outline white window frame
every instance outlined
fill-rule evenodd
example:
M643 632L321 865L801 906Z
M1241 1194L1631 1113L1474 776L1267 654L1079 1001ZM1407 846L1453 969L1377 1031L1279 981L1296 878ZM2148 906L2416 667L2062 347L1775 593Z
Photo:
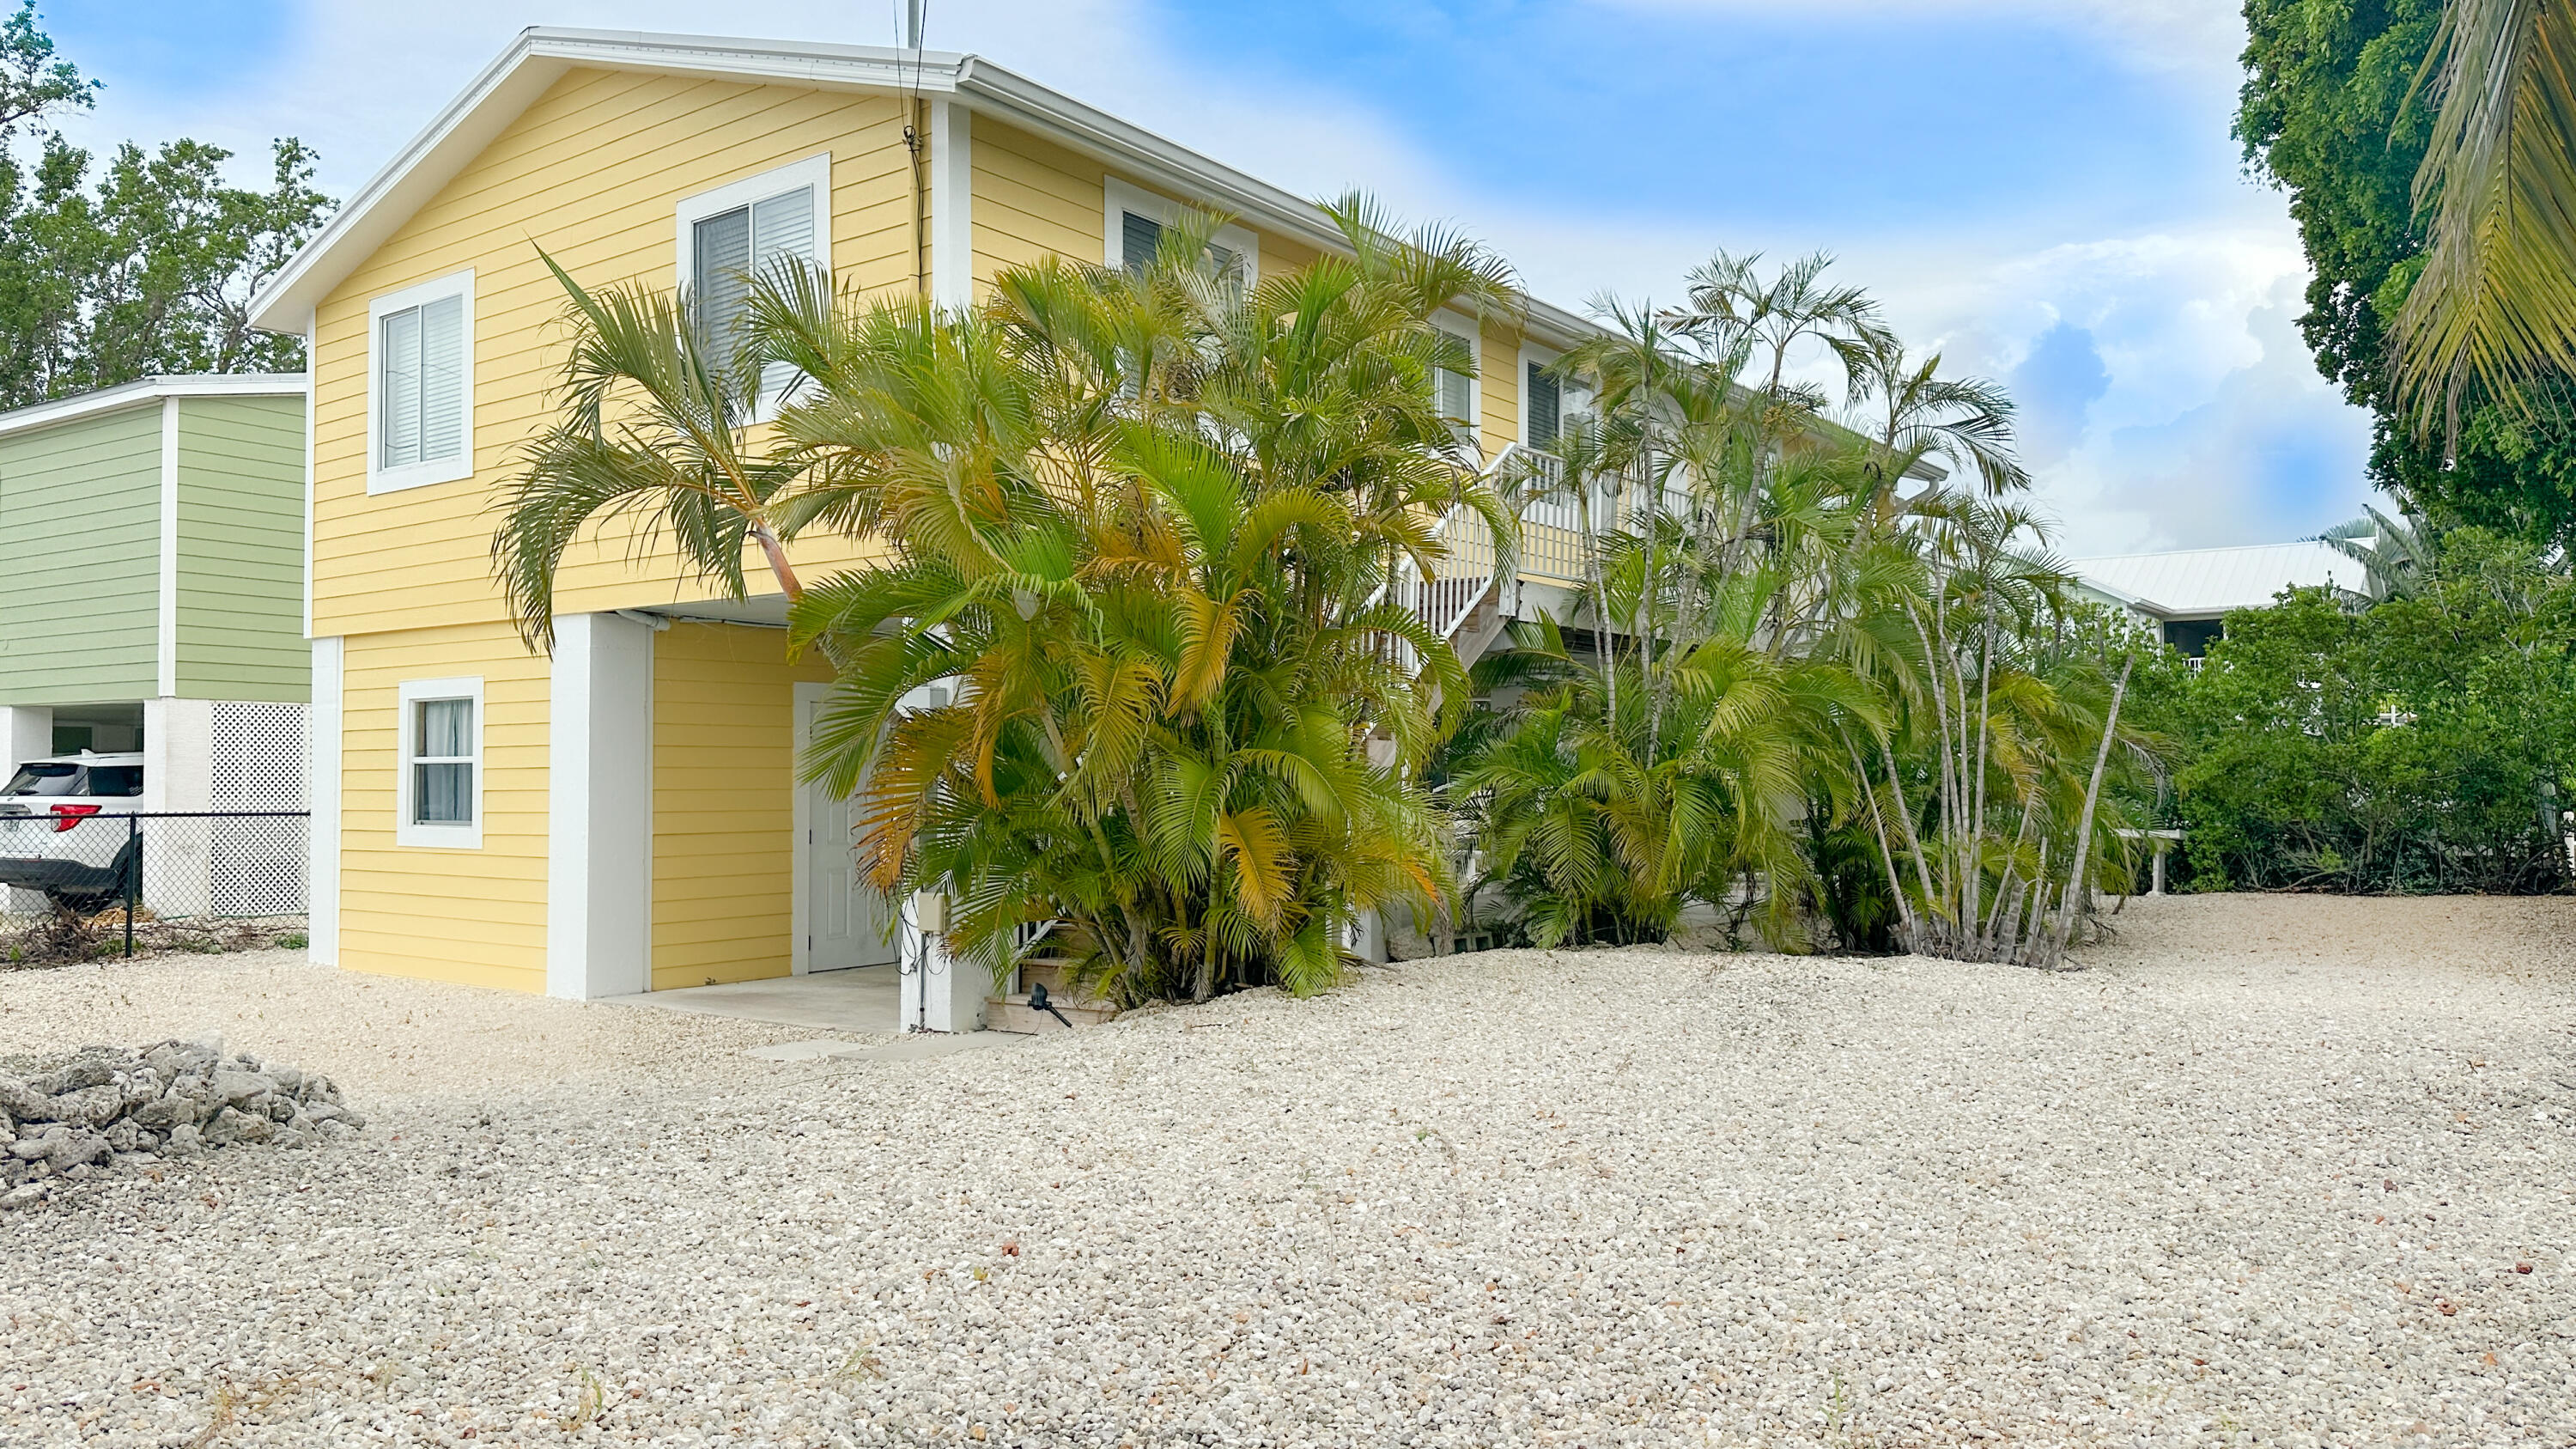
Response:
M1123 215L1131 212L1169 227L1178 224L1190 207L1112 176L1104 178L1104 265L1114 272L1125 268ZM1211 235L1211 242L1233 252L1241 262L1243 282L1248 289L1261 276L1258 234L1235 223L1220 223Z
M475 437L474 415L475 273L469 268L372 299L369 304L366 399L367 494L381 494L469 478L474 471ZM389 315L451 297L461 297L461 394L463 445L457 457L391 468L383 467L381 421L387 400L383 392L383 322Z
M681 198L675 205L675 287L686 289L695 275L694 228L699 221L809 186L815 199L813 230L816 259L828 272L834 255L832 228L832 155L826 151L736 180L707 191ZM753 423L772 421L786 398L785 390L774 396L764 393L754 410Z
M483 842L487 721L483 677L406 680L397 687L396 840L399 846L453 849L481 849ZM473 705L471 822L459 824L414 822L413 764L419 702L468 698Z
M1464 440L1471 450L1481 455L1483 448L1483 427L1485 375L1481 330L1476 321L1444 308L1431 318L1434 327L1466 345L1474 371L1467 376L1469 400L1468 417L1456 421L1464 424L1466 431ZM1435 408L1438 403L1435 377Z

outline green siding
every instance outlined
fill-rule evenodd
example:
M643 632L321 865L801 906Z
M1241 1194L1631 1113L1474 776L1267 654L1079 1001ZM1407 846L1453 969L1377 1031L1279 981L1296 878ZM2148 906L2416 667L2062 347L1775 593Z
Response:
M307 701L311 653L302 627L304 401L293 397L188 397L180 401L176 685L181 696L239 700Z
M151 696L156 689L161 405L152 402L0 438L0 593L0 704L56 704L131 700Z

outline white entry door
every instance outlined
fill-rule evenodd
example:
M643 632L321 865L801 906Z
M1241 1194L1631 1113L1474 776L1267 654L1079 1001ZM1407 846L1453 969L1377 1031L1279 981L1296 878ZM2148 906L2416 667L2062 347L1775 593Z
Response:
M821 785L801 784L797 853L804 933L802 971L813 972L891 964L899 959L899 944L888 931L881 897L860 879L852 839L853 807L850 801L833 799ZM810 736L814 714L821 707L820 686L797 686L799 755Z

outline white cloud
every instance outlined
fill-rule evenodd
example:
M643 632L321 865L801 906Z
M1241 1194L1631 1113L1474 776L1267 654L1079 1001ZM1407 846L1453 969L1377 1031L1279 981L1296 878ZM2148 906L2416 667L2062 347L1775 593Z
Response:
M2317 377L2291 327L2305 266L2279 196L2247 185L2228 192L2215 210L2117 236L2050 234L2044 209L2007 232L1968 216L1944 232L1835 237L1844 275L1881 295L1903 332L1962 371L2007 378L2059 323L2082 329L2099 358L2103 384L2047 441L2041 500L2066 520L2065 545L2084 553L2188 542L2254 542L2313 531L2353 511L2367 424ZM1302 194L1365 186L1406 216L1454 218L1513 257L1538 294L1574 306L1600 290L1671 299L1684 272L1719 246L1786 257L1816 244L1816 237L1720 231L1680 214L1691 198L1639 197L1618 216L1482 196L1441 159L1409 144L1403 119L1328 84L1241 74L1168 49L1139 0L945 0L933 8L931 46L974 51ZM187 96L112 91L84 129L94 137L197 135L257 156L271 136L296 133L323 150L328 185L343 192L365 179L507 43L527 14L521 0L445 0L436 6L314 5L264 72L240 71L222 88ZM1628 0L1632 8L1815 14L1982 14L2078 29L2137 66L2176 72L2176 103L2224 127L2242 31L2230 0L1794 0ZM870 43L893 39L890 9L801 0L734 0L721 23L731 33ZM708 26L706 9L665 0L573 0L550 7L548 23L684 31Z
M2170 72L2204 82L2221 79L2232 93L2245 32L2237 0L1609 0L1620 8L1673 13L1749 14L1809 19L1828 16L1854 25L1888 17L1982 18L2074 30L2140 69Z

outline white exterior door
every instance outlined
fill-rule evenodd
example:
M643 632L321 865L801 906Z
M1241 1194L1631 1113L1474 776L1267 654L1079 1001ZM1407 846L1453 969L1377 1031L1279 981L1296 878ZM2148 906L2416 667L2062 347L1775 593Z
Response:
M899 956L899 944L888 930L882 899L860 879L851 837L855 811L850 801L833 799L821 785L800 784L797 845L799 898L803 943L800 971L807 973L895 963ZM797 740L800 757L821 701L819 685L797 687Z

